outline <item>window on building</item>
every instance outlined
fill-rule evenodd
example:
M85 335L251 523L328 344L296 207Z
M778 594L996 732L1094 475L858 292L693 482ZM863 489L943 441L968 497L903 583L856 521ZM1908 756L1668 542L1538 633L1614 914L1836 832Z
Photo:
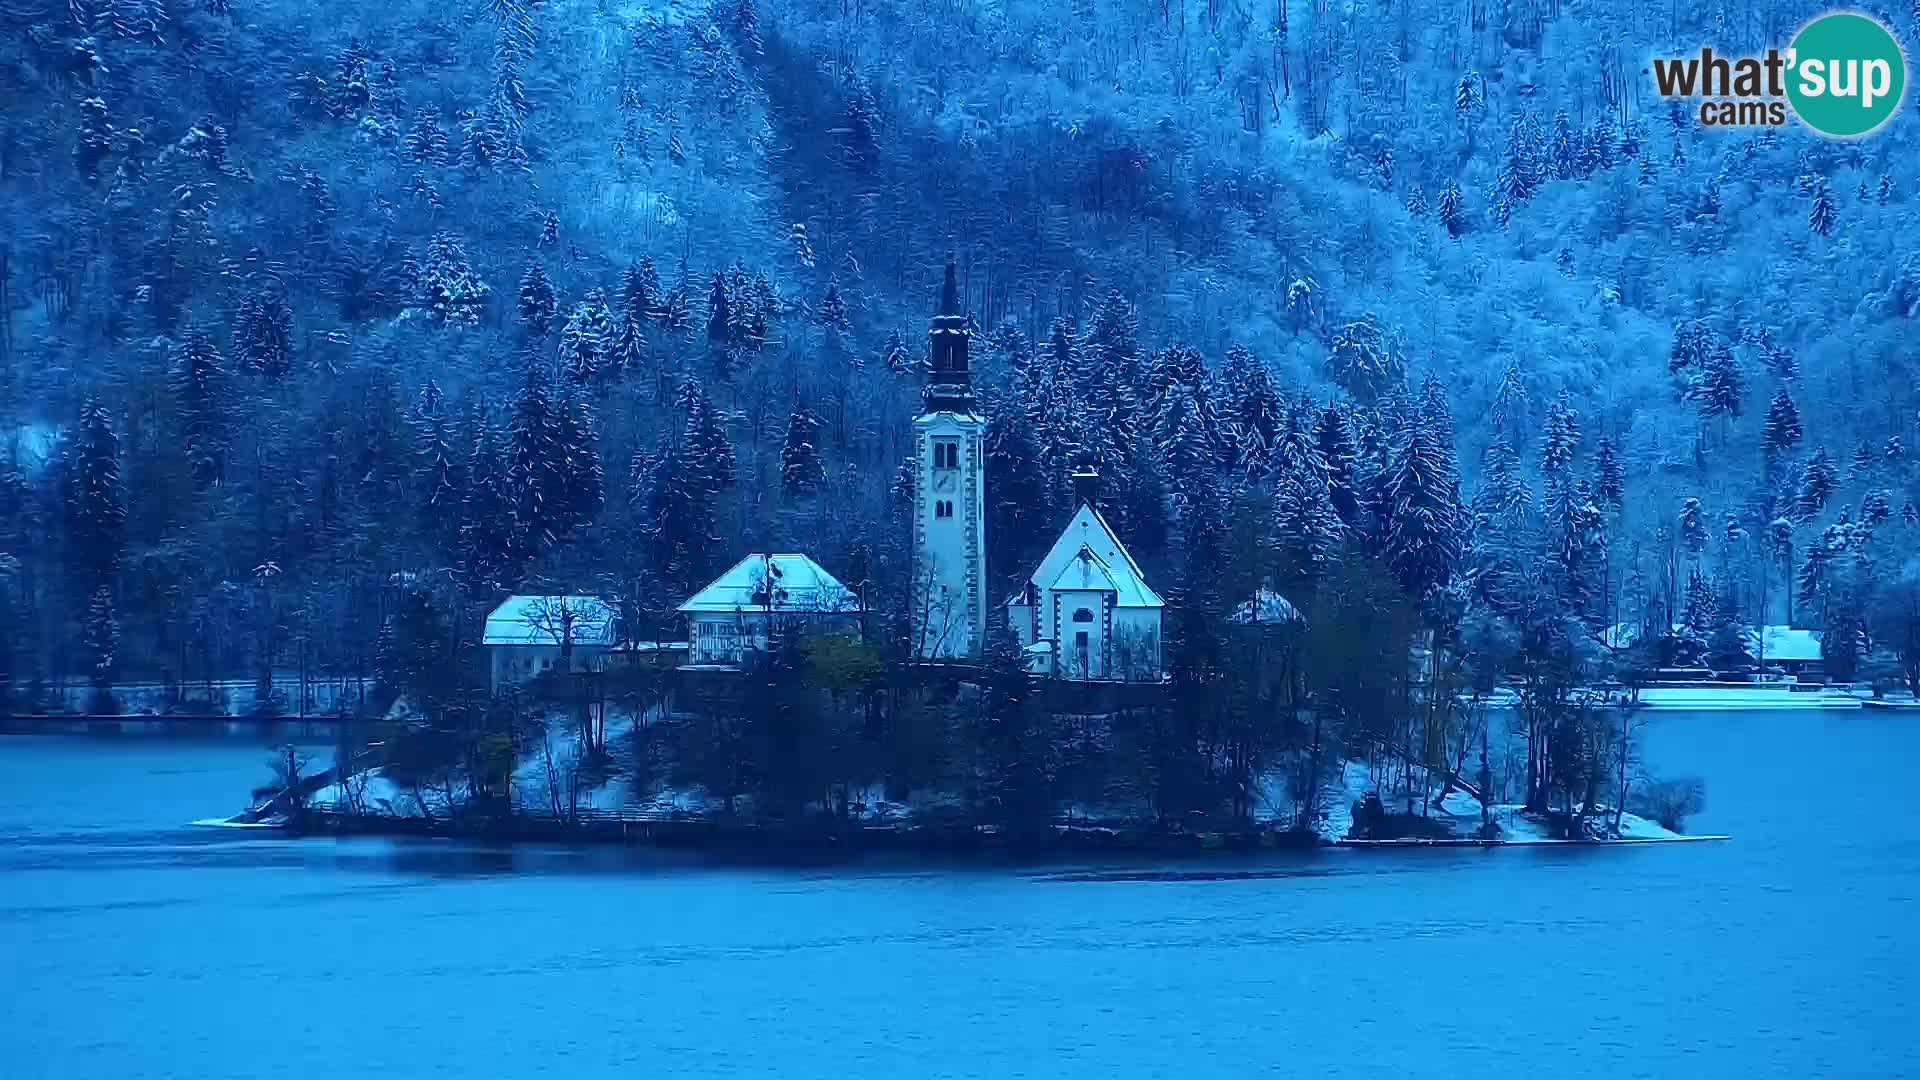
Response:
M934 467L945 469L958 467L958 444L951 442L937 442L934 447Z
M1081 608L1074 611L1072 617L1072 621L1076 623L1089 623L1093 621L1093 614L1089 609Z
M948 500L937 500L935 506L935 516L938 518L950 518L953 514L953 503Z

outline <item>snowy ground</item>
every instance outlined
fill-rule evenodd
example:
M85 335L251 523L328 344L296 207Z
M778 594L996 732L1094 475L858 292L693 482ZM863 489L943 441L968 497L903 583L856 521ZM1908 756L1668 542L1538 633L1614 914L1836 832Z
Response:
M1352 806L1378 787L1370 778L1365 762L1346 762L1340 782L1326 792L1327 812L1326 823L1316 830L1325 842L1333 843L1346 841L1353 825ZM1438 806L1426 810L1428 821L1440 824L1451 839L1474 840L1482 823L1482 804L1463 790L1450 791ZM1546 820L1525 812L1519 805L1499 804L1492 808L1491 819L1500 829L1499 840L1509 844L1553 844L1566 842L1551 838ZM1622 815L1619 839L1643 842L1700 839L1673 832L1655 822L1630 813ZM1391 800L1389 810L1405 812L1404 800Z

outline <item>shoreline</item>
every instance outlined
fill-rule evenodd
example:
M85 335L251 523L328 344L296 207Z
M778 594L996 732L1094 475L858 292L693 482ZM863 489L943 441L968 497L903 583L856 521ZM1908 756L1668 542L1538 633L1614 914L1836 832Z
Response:
M990 825L853 825L834 827L787 826L694 818L667 820L601 818L567 822L537 817L468 821L346 814L312 811L302 823L207 818L189 822L190 827L266 830L290 837L459 839L510 845L557 845L580 849L618 847L722 853L984 855L1106 852L1151 855L1223 855L1287 851L1531 847L1604 847L1729 841L1727 834L1628 836L1606 839L1562 839L1522 834L1490 838L1466 837L1338 838L1296 829L1258 828L1185 832L1135 826L1055 825L1043 831L1015 834Z

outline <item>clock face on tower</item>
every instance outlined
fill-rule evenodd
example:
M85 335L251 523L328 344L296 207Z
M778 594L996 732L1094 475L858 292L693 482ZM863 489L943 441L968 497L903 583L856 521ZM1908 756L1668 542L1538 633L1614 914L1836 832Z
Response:
M933 481L933 487L935 491L945 493L952 491L955 484L955 474L948 469L935 474Z

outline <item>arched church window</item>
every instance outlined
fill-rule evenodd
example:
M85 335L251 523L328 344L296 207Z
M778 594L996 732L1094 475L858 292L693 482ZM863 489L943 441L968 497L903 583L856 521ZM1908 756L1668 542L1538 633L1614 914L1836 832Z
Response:
M953 513L953 505L951 501L945 500L938 500L935 506L935 514L937 518L950 518Z
M1091 623L1093 620L1093 614L1089 609L1083 608L1076 609L1072 616L1073 623Z

